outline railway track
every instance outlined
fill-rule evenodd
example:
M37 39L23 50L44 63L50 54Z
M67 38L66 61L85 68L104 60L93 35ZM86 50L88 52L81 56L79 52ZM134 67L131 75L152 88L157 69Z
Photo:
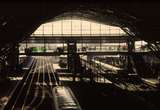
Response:
M127 73L127 71L125 69L116 67L109 64L106 64L102 62L97 60L93 60L89 62L87 59L87 57L82 57L81 60L82 64L84 67L92 70L92 74L96 76L97 77L101 78L102 76L103 80L104 83L104 79L105 79L109 80L106 82L108 83L108 81L110 82L121 89L131 91L146 91L150 90L153 91L157 90L157 88L153 86L148 84L139 77L138 74L131 74Z
M35 61L34 61L28 74L24 76L23 80L20 83L13 91L10 97L9 101L5 107L4 110L42 110L46 109L48 110L52 110L54 109L54 105L52 89L57 85L57 82L56 77L54 73L54 69L52 65L52 61L51 57L47 57L37 56L39 57L35 57Z

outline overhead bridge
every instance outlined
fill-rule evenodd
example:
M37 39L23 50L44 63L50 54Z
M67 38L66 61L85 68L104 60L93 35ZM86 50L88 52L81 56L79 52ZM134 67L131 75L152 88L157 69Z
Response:
M112 43L110 42L117 43L121 43L126 42L129 38L126 36L110 36L112 35L108 36L71 36L73 35L67 36L45 36L47 35L43 36L41 36L35 35L37 36L32 36L26 40L21 43L66 43L71 40L76 41L78 43L98 43L102 42L103 43ZM139 40L136 38L134 38L134 40Z
M125 52L119 51L89 51L91 52L87 51L89 52L77 52L78 55L82 55L93 56L99 56L103 55L101 56L106 55L127 55L125 56L134 54L143 55L151 55L155 53L151 52L137 52L131 53L133 52L129 52L123 51ZM23 55L34 56L52 56L67 55L71 53L66 52L61 52L63 53L59 52L31 52L29 53L19 53L19 55Z

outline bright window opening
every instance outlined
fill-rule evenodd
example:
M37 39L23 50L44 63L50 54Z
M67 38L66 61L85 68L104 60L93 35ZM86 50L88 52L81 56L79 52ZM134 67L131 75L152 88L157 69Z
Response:
M64 19L56 21L55 21L43 24L31 35L34 36L100 36L98 35L105 36L123 36L127 35L120 27L112 26L107 25L91 21L84 20L80 19Z

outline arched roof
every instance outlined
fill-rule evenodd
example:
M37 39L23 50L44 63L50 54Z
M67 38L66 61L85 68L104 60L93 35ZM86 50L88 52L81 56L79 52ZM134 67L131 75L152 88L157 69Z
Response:
M84 2L76 2L78 1L73 2L63 1L59 0L57 3L56 1L50 2L2 2L0 5L1 8L0 13L1 13L0 20L0 33L1 37L0 38L0 42L1 46L4 46L4 44L20 42L26 37L29 37L41 24L49 21L56 18L70 14L77 13L77 16L82 15L86 18L90 18L99 22L101 22L113 25L119 26L123 28L127 31L128 30L131 32L135 33L135 36L145 40L151 41L160 40L159 36L160 22L159 17L160 19L160 14L156 11L160 9L160 6L159 8L160 3L148 2L143 3L143 2L111 2L102 1L92 2L88 2L87 0Z

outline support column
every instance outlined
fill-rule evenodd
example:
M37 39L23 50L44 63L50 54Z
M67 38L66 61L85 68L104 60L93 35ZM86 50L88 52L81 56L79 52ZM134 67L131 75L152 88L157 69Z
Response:
M89 76L91 84L92 83L94 82L93 70L91 69L93 56L92 55L88 55L87 58L87 62L89 63L90 67L88 71Z
M132 39L128 39L127 43L128 47L128 52L133 53L131 52L135 52L135 41Z
M19 45L14 45L14 46L10 52L7 58L7 62L10 69L12 70L16 70L18 66L19 62Z
M1 58L0 65L0 81L2 79L6 79L7 75L6 71L7 73L6 69L7 70L6 66L6 62L4 58L3 61Z
M135 41L132 39L128 39L127 43L128 49L128 63L127 68L130 73L132 73L133 72L133 68L132 55L135 51Z
M68 65L68 71L72 73L73 73L73 81L75 81L76 74L77 70L76 71L77 67L77 49L76 42L74 41L68 41L67 45L68 49L67 47L68 53L67 59Z

